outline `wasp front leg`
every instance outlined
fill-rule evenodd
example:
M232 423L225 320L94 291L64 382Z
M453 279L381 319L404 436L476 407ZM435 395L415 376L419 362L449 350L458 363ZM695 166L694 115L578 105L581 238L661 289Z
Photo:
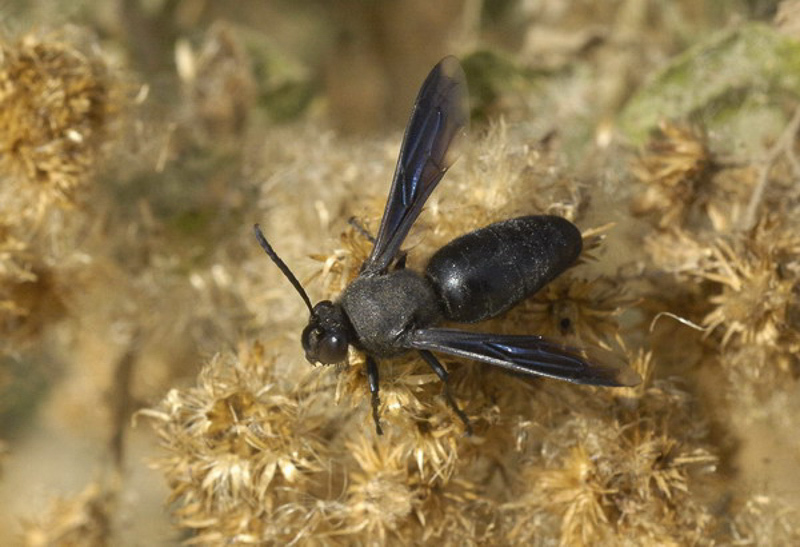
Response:
M380 403L379 390L379 374L377 362L370 356L367 356L366 361L366 371L369 387L371 394L372 413L378 436L383 434L379 418L379 407Z

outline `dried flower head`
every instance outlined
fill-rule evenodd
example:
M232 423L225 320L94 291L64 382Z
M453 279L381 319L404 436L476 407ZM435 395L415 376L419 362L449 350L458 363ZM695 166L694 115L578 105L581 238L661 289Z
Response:
M670 381L653 378L654 362L652 352L640 350L630 354L631 366L645 378L642 385L616 393L600 390L584 394L561 384L543 384L536 394L526 430L537 433L525 435L518 451L522 459L506 470L514 477L511 500L501 509L510 520L504 536L512 544L526 543L538 537L542 529L560 529L560 542L564 545L590 545L598 543L624 543L625 538L634 537L649 544L681 544L705 537L714 523L710 508L693 492L693 485L715 471L717 459L707 445L707 427L704 420L696 411L693 398Z
M623 429L617 424L603 424L600 419L579 424L587 418L577 418L576 426L588 429L589 435L568 449L562 449L563 455L544 467L532 466L524 469L521 484L530 485L528 492L507 507L513 511L535 508L558 515L561 523L561 543L565 545L588 545L634 536L660 544L680 542L701 537L712 519L692 496L689 490L690 481L698 472L713 470L717 459L704 448L692 446L689 440L682 441L663 431L663 425L644 422ZM524 522L517 522L510 535L514 541L527 540L536 532ZM674 528L675 520L680 520L686 526Z
M362 439L348 444L348 449L353 455L358 465L350 474L348 492L348 518L352 523L346 530L348 534L356 534L361 537L379 538L381 544L391 541L441 541L449 545L471 544L485 534L491 517L486 503L479 495L469 469L459 468L458 476L451 479L442 477L424 477L403 448L407 441L401 436L391 436L375 440Z
M544 472L538 477L539 485L544 495L550 497L553 508L560 508L563 512L561 531L562 543L568 543L576 541L580 544L586 544L604 537L601 526L607 524L608 520L603 507L604 497L615 492L609 488L598 467L598 463L591 458L583 446L579 445L572 449L560 469L554 469Z
M636 160L631 169L635 177L646 186L644 193L635 199L632 206L633 214L640 215L655 213L659 215L656 224L661 228L684 224L690 207L696 200L697 185L707 173L711 160L710 153L706 146L704 138L691 129L664 122L660 127L660 134L650 142L645 152Z
M408 461L401 446L383 439L376 441L363 437L358 441L348 445L359 467L349 474L348 499L348 516L351 520L349 531L353 533L361 532L370 537L379 539L384 545L390 533L396 533L403 522L411 515L416 496L409 483Z
M177 516L180 526L199 531L198 538L233 537L242 534L260 538L269 538L280 533L263 519L273 511L291 506L303 499L300 485L325 468L327 450L322 438L330 416L323 415L327 409L316 407L312 396L284 390L276 380L274 364L266 360L259 344L250 349L240 351L238 356L217 356L201 372L198 387L182 390L172 390L158 408L141 412L153 419L155 428L170 456L156 464L164 472L172 489L171 499L181 501Z
M492 543L496 536L493 525L495 506L481 495L476 479L482 475L480 468L461 468L458 476L448 481L425 481L413 476L411 481L415 488L418 502L414 507L418 529L415 533L424 543L440 542L446 545L472 545Z
M0 168L20 182L13 187L32 190L34 208L39 212L51 203L72 204L81 188L86 185L98 159L111 114L116 110L118 101L113 88L113 78L101 53L92 45L79 45L65 32L41 36L33 34L25 35L15 43L0 43L0 124L4 129L0 145Z
M787 320L790 307L796 300L795 288L800 279L800 237L791 229L787 229L770 220L764 220L748 233L731 241L721 239L712 248L712 256L704 269L697 273L699 277L721 284L721 292L708 299L715 307L704 319L704 325L710 330L723 328L721 345L725 347L734 337L746 344L772 345L790 328Z

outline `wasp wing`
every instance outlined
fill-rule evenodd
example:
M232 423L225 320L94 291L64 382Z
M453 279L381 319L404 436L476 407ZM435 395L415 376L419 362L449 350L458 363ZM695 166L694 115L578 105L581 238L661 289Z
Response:
M411 348L445 353L501 367L520 374L544 376L581 384L618 387L636 385L641 382L640 376L613 353L597 348L581 349L567 346L540 336L487 334L450 329L431 328L415 330L411 335L408 344Z
M465 132L468 122L467 86L463 70L455 57L447 56L434 67L424 82L415 101L407 127L381 223L372 251L362 267L363 273L376 273L385 271L391 263L430 194L457 157L451 147L452 141Z

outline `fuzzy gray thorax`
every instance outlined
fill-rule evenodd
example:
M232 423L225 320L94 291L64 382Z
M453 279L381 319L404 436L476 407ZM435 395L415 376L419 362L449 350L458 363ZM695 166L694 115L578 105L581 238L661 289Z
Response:
M428 327L440 320L441 314L436 295L426 279L414 271L403 269L379 275L359 277L347 287L339 300L357 335L354 345L377 357L385 357L397 355L406 351L403 338L415 329Z

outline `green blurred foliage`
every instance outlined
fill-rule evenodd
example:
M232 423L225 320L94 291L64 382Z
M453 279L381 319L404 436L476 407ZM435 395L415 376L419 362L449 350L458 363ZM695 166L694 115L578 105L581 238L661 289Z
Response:
M692 47L674 59L635 94L625 107L620 117L620 127L636 145L641 145L662 120L689 120L712 130L721 130L725 127L736 126L749 129L733 133L735 139L743 139L757 148L766 134L773 134L785 121L780 113L787 99L796 99L800 94L800 42L781 34L769 26L761 23L750 23L723 31Z

